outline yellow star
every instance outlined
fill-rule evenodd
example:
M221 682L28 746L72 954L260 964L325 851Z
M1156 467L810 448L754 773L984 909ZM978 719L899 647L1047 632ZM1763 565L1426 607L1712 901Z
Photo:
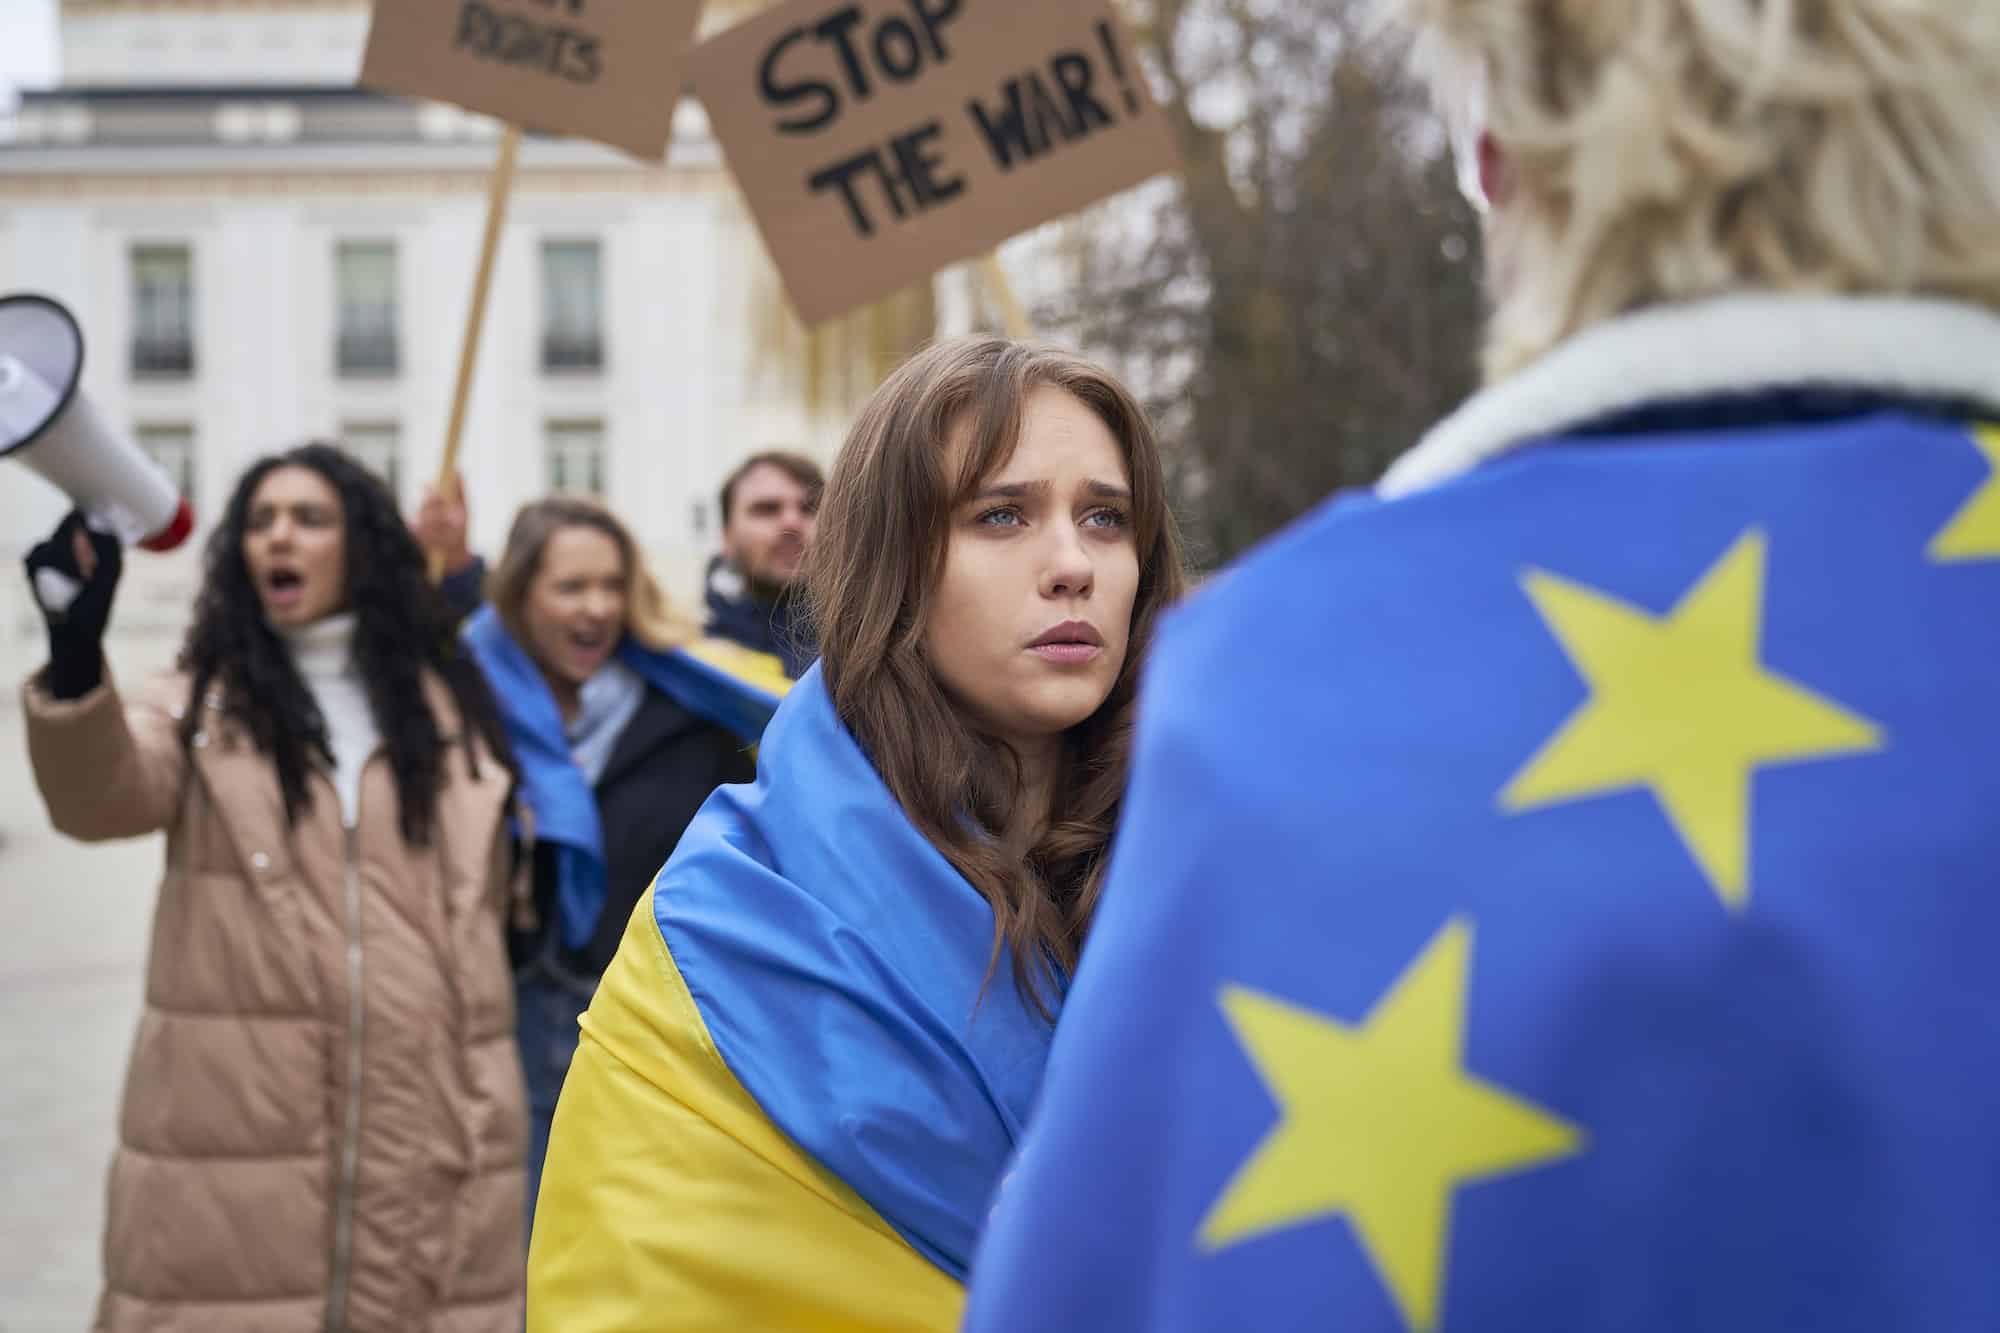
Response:
M1583 1136L1577 1128L1465 1072L1461 1063L1471 944L1470 927L1456 920L1445 927L1357 1028L1240 987L1226 987L1220 999L1227 1019L1281 1109L1281 1118L1231 1180L1201 1226L1198 1240L1209 1251L1324 1217L1344 1214L1408 1325L1421 1332L1436 1327L1442 1296L1452 1193L1461 1185L1554 1161L1581 1151Z
M1988 425L1975 428L1972 433L1973 442L1990 464L1989 476L1932 541L1926 552L1933 562L1944 563L2000 558L2000 427Z
M1739 910L1748 904L1751 778L1757 766L1880 749L1884 735L1873 723L1762 667L1759 661L1766 542L1754 529L1743 537L1664 618L1546 572L1531 572L1523 579L1526 591L1590 688L1591 696L1538 751L1500 794L1500 806L1509 813L1647 786L1726 906Z

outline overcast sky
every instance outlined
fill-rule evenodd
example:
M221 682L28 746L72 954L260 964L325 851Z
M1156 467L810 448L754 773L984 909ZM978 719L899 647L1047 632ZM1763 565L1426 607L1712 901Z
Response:
M0 0L0 102L11 101L12 89L18 86L46 86L54 81L57 61L55 15L57 0Z

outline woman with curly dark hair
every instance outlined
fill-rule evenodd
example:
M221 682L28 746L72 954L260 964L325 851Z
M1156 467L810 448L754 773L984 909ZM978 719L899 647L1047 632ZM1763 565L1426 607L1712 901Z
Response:
M205 579L177 669L127 702L107 675L100 648L121 563L118 545L73 516L27 560L51 632L51 664L27 684L25 704L33 769L56 828L84 841L167 833L145 998L112 1166L99 1329L511 1330L520 1321L525 1115L502 925L514 855L506 820L514 777L491 699L426 578L424 559L383 484L330 445L312 444L260 460L240 480L208 549Z
M591 1006L554 1126L530 1260L530 1327L552 1330L743 1328L953 1329L974 1237L1035 1096L1055 1015L1087 935L1122 797L1136 681L1158 615L1183 589L1181 556L1152 429L1128 392L1103 371L1060 352L994 338L945 342L917 355L878 390L851 430L824 497L808 575L822 654L765 730L756 785L722 788L697 817L636 914Z

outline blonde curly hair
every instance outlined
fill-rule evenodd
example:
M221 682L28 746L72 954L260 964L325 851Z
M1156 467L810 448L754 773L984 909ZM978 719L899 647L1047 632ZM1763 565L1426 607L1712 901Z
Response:
M1930 295L2000 308L2000 6L1989 0L1387 0L1393 21L1418 34L1418 66L1440 99L1462 155L1484 129L1505 152L1506 201L1488 221L1489 280L1495 303L1485 355L1488 378L1505 377L1588 325L1640 307L1748 288L1846 294Z

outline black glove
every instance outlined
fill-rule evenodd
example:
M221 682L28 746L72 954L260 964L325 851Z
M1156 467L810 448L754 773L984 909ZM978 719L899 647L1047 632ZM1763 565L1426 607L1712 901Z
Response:
M24 562L29 582L46 623L50 641L50 662L45 681L54 699L77 699L97 688L103 677L101 642L109 621L112 601L122 569L122 547L117 537L89 527L80 509L71 511L51 537L29 550ZM76 550L80 533L95 556L88 576Z

